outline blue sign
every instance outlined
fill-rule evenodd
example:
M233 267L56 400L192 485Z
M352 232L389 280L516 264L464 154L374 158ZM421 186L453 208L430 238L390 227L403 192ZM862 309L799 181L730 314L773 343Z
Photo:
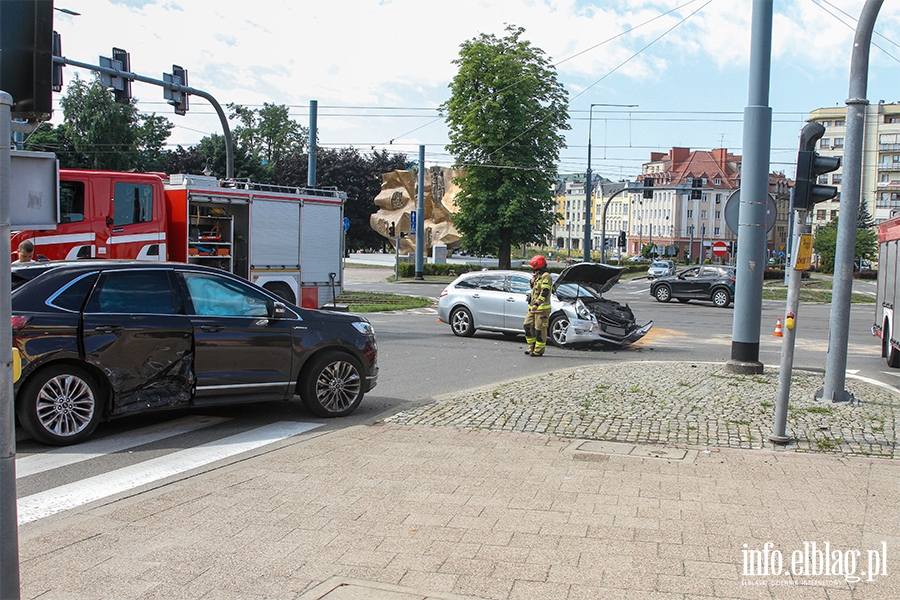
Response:
M410 232L409 230L410 235L416 235L417 231L417 211L411 211L410 214Z
M350 226L350 221L348 217L344 217L343 220L343 229L344 231L348 231Z

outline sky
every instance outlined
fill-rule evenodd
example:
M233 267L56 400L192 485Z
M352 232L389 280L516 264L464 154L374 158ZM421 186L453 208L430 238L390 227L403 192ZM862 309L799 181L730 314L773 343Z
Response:
M424 145L426 165L452 166L446 125L437 108L448 98L461 43L485 33L503 37L507 24L525 28L524 38L543 51L569 95L570 126L558 166L560 174L585 172L590 137L593 173L613 180L634 179L652 152L666 152L673 147L707 150L720 147L741 155L743 143L743 113L748 104L752 0L254 0L55 0L56 8L80 13L54 12L54 29L61 34L63 57L94 65L116 47L129 51L132 72L159 80L176 64L188 70L188 85L212 95L224 108L229 102L260 109L264 103L288 105L292 119L308 126L310 100L317 101L320 147L354 147L364 154L382 148L418 159L419 147ZM774 7L768 104L773 111L770 168L793 178L800 130L813 109L846 105L852 43L864 0L778 0ZM878 15L870 54L868 101L900 102L900 3L887 0ZM202 137L223 132L220 122L208 101L192 95L187 116L176 116L157 87L135 81L131 89L140 112L164 115L174 124L170 147L195 145ZM88 71L70 66L64 69L64 86L76 75L91 77ZM63 119L56 93L53 122Z

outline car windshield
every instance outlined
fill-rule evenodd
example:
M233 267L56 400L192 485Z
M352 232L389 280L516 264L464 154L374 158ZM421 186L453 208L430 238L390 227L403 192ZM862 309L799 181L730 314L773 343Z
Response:
M668 263L660 261L656 261L658 262L653 262L651 266L654 267L659 268L663 268L668 269L669 267Z

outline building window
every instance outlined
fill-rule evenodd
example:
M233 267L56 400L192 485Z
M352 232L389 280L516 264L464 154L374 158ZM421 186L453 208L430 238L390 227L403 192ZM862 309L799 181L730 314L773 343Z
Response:
M689 209L687 212L686 218L690 219L693 218L693 211Z
M830 127L832 124L832 122L830 121L823 121L822 124L825 127Z
M893 124L894 123L900 123L900 117L894 116L886 116L885 119L885 123Z
M714 230L714 236L719 237L721 234L720 227L715 227Z
M709 200L709 195L707 194L702 194L702 198L701 201L704 202L708 202Z
M700 218L704 220L707 219L707 211L705 210L701 210L701 214Z
M843 148L844 146L844 138L834 138L834 143L832 147L835 148Z
M833 174L832 177L832 183L835 184L840 184L842 179L842 174Z
M822 209L818 209L816 212L816 220L820 221L824 221L826 218L826 210Z
M830 139L828 138L822 138L819 143L819 148L822 149L830 149Z
M715 203L717 204L721 204L721 202L722 194L717 193L715 197Z
M830 213L830 218L833 219L837 218L838 216L838 210L831 210Z
M834 121L834 126L837 127L844 127L845 125L845 120L843 119L839 119Z
M717 220L721 219L721 211L717 210L715 212L715 219Z
M817 179L817 183L822 184L827 184L828 182L828 175L826 174L822 174L824 175L819 175Z

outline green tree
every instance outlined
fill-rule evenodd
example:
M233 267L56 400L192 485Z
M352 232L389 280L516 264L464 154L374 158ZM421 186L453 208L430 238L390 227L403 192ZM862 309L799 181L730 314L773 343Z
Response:
M819 265L823 271L832 273L834 272L838 225L839 218L835 218L814 234L813 248L820 258ZM855 259L857 263L861 260L872 260L877 254L878 246L877 235L873 228L867 229L858 229L856 233Z
M522 38L525 29L509 25L504 38L484 34L463 43L456 63L458 72L450 85L451 97L440 108L447 118L451 143L446 147L455 158L455 166L466 171L457 181L460 191L457 197L458 212L453 220L461 234L463 247L482 252L497 251L501 267L510 267L510 253L513 246L548 238L554 224L560 217L555 211L553 188L557 178L556 164L565 141L560 131L568 129L567 92L557 80L556 71L541 51Z
M236 145L244 147L254 156L260 159L267 168L274 169L278 162L285 157L303 154L306 150L309 139L309 130L290 118L288 108L283 105L264 103L263 109L251 109L241 105L232 103L227 105L232 119L237 118L242 124L234 128L233 137Z
M167 174L183 173L188 174L201 174L208 172L217 178L224 179L226 175L226 149L224 136L214 134L201 139L199 143L186 149L181 146L166 154L163 169ZM238 179L248 179L252 181L263 183L273 183L270 170L266 169L259 158L253 155L244 147L237 144L233 149L234 157L234 177Z
M116 103L111 92L102 85L96 73L90 84L76 75L61 100L65 120L59 127L47 131L37 138L37 142L48 143L54 135L53 143L58 144L60 163L62 168L84 168L123 171L135 170L142 171L157 170L161 168L163 159L163 149L173 126L165 117L139 114L134 102L126 105Z
M369 217L380 209L373 201L381 189L382 174L392 171L409 169L413 164L405 154L391 154L384 150L376 151L370 156L361 155L355 148L332 149L320 148L317 153L316 176L317 187L334 187L347 193L344 215L351 221L346 240L348 251L381 247L385 239L371 228ZM275 183L282 185L305 187L308 181L308 154L295 155L282 159L275 168Z

